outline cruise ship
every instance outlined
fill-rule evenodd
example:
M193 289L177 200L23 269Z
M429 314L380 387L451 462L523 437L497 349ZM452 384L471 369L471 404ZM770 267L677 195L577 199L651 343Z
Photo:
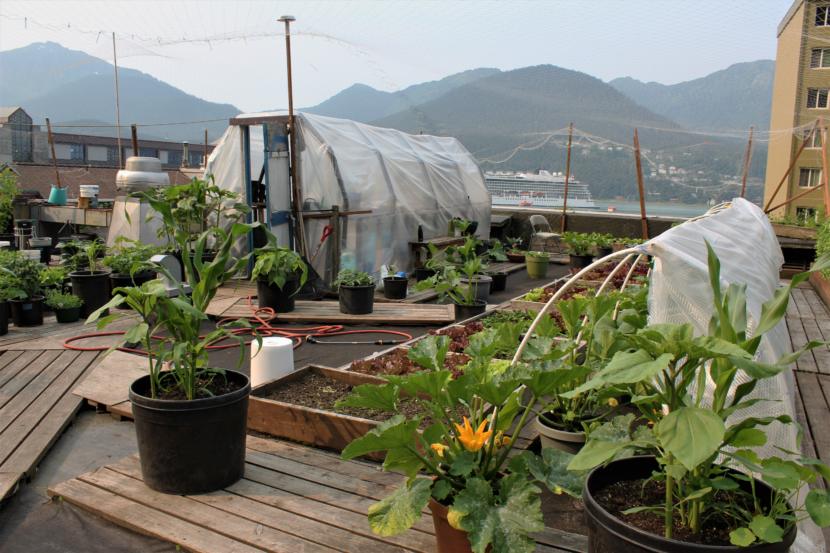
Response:
M531 173L485 172L485 184L492 197L492 205L530 207L563 207L565 176L561 173L556 173L540 170L537 174ZM568 207L575 209L597 209L587 184L582 183L571 176L568 183Z

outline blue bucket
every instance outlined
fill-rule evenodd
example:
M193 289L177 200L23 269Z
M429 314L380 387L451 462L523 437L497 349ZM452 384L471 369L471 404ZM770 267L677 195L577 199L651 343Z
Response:
M67 197L67 192L65 188L60 188L52 184L48 200L49 204L61 206L66 205Z

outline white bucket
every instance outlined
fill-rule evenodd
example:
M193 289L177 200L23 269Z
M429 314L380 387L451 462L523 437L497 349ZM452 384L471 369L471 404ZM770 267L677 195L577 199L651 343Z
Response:
M251 344L251 383L252 387L280 378L294 371L293 350L293 340L283 337L264 337L261 349L255 340Z
M21 253L27 258L34 261L40 261L41 257L41 250L22 250Z
M99 191L99 185L80 185L79 197L84 198L97 198Z

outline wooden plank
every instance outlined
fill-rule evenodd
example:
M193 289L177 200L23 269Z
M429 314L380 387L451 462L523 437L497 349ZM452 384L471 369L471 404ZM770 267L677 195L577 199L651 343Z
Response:
M35 352L28 356L22 356L16 361L19 363L26 363L26 366L20 371L0 389L0 407L2 407L28 386L30 382L37 378L46 367L50 363L58 356L59 352L55 351L45 351L41 353Z
M214 531L232 540L268 551L303 551L311 549L322 552L333 552L337 550L314 542L314 536L307 540L272 528L230 512L221 510L205 502L197 501L189 497L156 492L145 486L143 482L104 467L80 476L78 480L96 486L157 511ZM326 535L318 529L315 536ZM213 495L220 495L228 493L220 491Z
M53 497L57 496L68 502L118 525L143 534L176 544L186 550L196 553L261 553L263 549L253 547L228 538L207 528L184 521L79 480L74 479L49 487L48 494Z
M38 399L13 425L14 429L30 429L23 442L5 439L9 432L3 434L4 438L0 444L0 460L4 459L0 466L0 470L22 471L31 476L39 462L69 424L81 406L82 400L69 393L73 384L89 367L97 356L97 352L81 352L56 381L54 386L41 395Z
M212 300L205 311L207 315L219 318L223 317L225 312L234 306L240 300L240 296L234 295L229 295L221 297L217 297ZM247 307L247 297L243 300Z
M533 534L534 539L539 543L555 548L556 551L579 552L587 551L588 547L588 541L587 537L582 535L547 528L541 532Z
M257 483L241 481L226 490L202 495L187 496L191 499L284 532L342 551L361 551L383 553L387 551L403 551L401 547L389 546L396 543L409 545L413 550L420 551L417 539L376 541L383 539L372 534L366 516L333 508L325 509L325 518L320 517L320 503L314 501L292 502L289 494ZM117 472L140 480L141 474L137 459L130 457L108 468ZM276 499L282 496L289 496L288 505L283 505ZM422 534L432 544L434 539ZM110 487L106 487L112 491L117 491Z
M10 351L0 351L0 389L9 380L15 376L26 364L13 364L13 361L19 357L23 352L21 351L14 350Z
M813 349L811 352L805 353L805 356L811 354L815 362L817 372L821 373L830 374L830 349L826 346L820 346ZM811 341L822 341L823 337L822 333L818 325L818 321L814 319L802 318L801 322L807 339Z
M825 422L829 412L828 400L821 390L820 375L795 371L795 375L803 403L805 413L811 430L816 451L819 459L826 463L830 461L830 427Z
M59 356L57 351L43 353L32 366L38 365L42 366L34 378L18 393L0 408L0 437L5 429L22 413L33 406L39 397L61 374L69 365L72 360L77 356L77 352L65 352ZM66 390L60 390L61 394Z
M796 420L802 428L803 432L801 448L804 455L811 458L818 458L818 454L815 447L815 442L813 436L813 432L805 410L797 377L794 374L795 391L794 396L795 416ZM818 487L824 488L826 486L822 478L818 483Z
M147 373L147 359L142 356L116 351L103 356L90 373L72 392L76 395L101 405L110 406L118 404L128 400L129 387L133 381Z
M133 415L131 406L131 402L128 400L123 402L112 405L106 407L107 411L113 415L116 418L120 420L133 420Z
M804 295L804 289L794 288L791 292L791 296L798 310L800 318L813 318L813 313Z
M815 319L827 320L830 319L830 311L828 311L827 307L813 288L804 288L802 291L807 302Z
M14 494L20 481L25 477L25 474L20 472L0 472L0 502Z
M294 311L287 313L281 313L273 320L283 322L304 322L354 324L376 324L421 325L448 324L454 321L454 305L389 303L375 303L373 313L362 315L341 314L338 301L312 301L298 300ZM254 315L246 300L240 298L234 306L223 312L222 316L230 318L248 318Z
M797 318L787 317L786 322L792 345L794 351L804 347L808 341L803 326L801 318ZM796 366L799 371L812 372L819 372L814 358L812 352L807 352L796 362Z

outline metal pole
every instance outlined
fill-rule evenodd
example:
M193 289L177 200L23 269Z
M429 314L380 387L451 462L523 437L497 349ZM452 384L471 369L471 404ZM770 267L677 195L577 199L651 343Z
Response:
M55 171L56 181L58 188L62 188L62 186L57 161L52 130L50 120L47 116L46 120L48 135L48 141L50 146L54 169Z
M290 34L290 23L296 20L292 15L281 16L278 20L284 23L285 31L287 77L288 95L288 111L289 145L290 173L293 203L292 211L294 215L297 226L296 236L297 240L297 248L301 255L307 255L304 231L304 223L301 206L301 198L297 167L296 147L297 146L293 105L293 89Z
M571 151L572 145L573 125L572 121L569 125L566 164L566 168L564 186L564 191L562 215L561 220L560 231L564 234L566 227L566 215L570 173Z
M116 108L116 116L117 138L119 168L124 168L121 143L120 101L119 84L116 48L116 41L115 34L113 31L112 35L115 82Z
M131 128L131 138L132 144L133 156L139 156L139 150L137 134L137 125L132 123Z
M751 126L749 132L749 136L745 154L742 175L742 183L740 197L743 198L745 197L747 178L752 156L752 144L753 140L754 126Z
M647 221L644 197L644 192L643 175L641 161L640 147L638 135L638 131L635 127L634 133L635 163L636 167L638 188L641 215L642 237L644 240L648 239L648 225Z

